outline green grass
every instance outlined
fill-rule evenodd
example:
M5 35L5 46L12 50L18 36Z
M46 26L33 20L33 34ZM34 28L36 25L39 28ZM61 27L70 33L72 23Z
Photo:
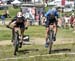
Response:
M20 8L15 9L12 7L10 7L9 10L11 17L13 17L18 13L16 12L20 11Z
M25 35L29 35L31 39L32 37L35 38L33 37L38 38L45 38L46 32L46 28L43 26L30 26L29 25L28 30L25 31ZM62 38L60 39L67 38L75 38L75 35L74 37L75 33L73 33L73 31L68 29L64 29L58 28L57 37L58 38ZM11 30L7 28L4 26L0 25L0 40L7 40L11 39Z
M45 27L41 26L30 26L26 32L26 34L28 34L32 37L39 37L42 38L40 37L45 37Z
M51 60L56 61L56 60L60 61L65 60L65 61L68 60L72 61L70 60L74 61L75 59L75 55L70 55L66 53L75 52L75 43L71 44L68 44L60 45L62 44L58 45L53 45L52 52L52 54L60 53L64 53L66 54L58 55L47 55L48 53L48 49L43 46L45 45L26 45L24 46L23 44L23 47L19 49L19 53L18 51L17 56L14 56L13 53L13 46L9 45L5 46L0 46L0 59L11 58L15 58L18 57L16 58L22 57L19 59L9 59L6 61L19 61L17 60L22 61L35 61L33 60L38 61L44 61L42 60L46 61L50 61ZM35 57L30 57L33 56ZM38 55L40 56L37 56ZM5 61L5 60L4 59L4 61Z
M56 55L42 56L41 55L47 55L48 53L48 49L43 46L45 45L38 45L32 44L34 45L23 45L23 46L20 50L19 48L19 52L18 52L16 57L19 58L17 57L22 57L24 58L16 59L8 59L6 60L8 61L63 61L61 60L66 61L74 61L75 59L75 55L64 54L62 55ZM46 33L45 28L44 26L29 26L28 31L27 29L25 34L31 35L30 36L30 38L44 38L45 36L45 31ZM62 44L57 45L53 45L52 52L52 54L59 53L65 53L70 52L68 53L73 52L75 52L75 43L71 44L66 44L62 45ZM11 58L15 58L14 54L13 56L13 51L14 49L12 45L8 45L4 46L0 46L0 59ZM75 35L74 37L75 33L72 33L72 30L59 28L58 29L57 37L58 39L63 38L61 39L68 38L75 38ZM11 30L2 25L0 25L0 40L10 40L11 38ZM40 55L40 56L31 57L29 56L34 56L35 55ZM3 61L7 61L5 60L3 60Z
M75 36L75 33L73 33L73 30L68 29L64 29L58 28L57 37L60 38L75 38L74 34Z
M15 15L16 17L17 12L21 11L20 10L20 8L18 8L14 9L13 7L9 6L8 9L9 13L11 17L11 18L6 18L6 20L9 20L14 17ZM5 10L0 10L0 15L3 15L4 11Z

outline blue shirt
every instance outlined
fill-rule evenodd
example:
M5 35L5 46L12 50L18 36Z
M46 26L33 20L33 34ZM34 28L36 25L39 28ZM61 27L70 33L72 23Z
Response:
M58 13L57 10L53 10L49 9L45 14L45 18L46 17L50 14L54 14L57 18L58 17Z

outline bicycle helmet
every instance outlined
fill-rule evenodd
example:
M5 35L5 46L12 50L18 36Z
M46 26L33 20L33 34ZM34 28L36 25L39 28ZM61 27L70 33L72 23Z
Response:
M17 15L18 18L22 17L22 12L18 12Z

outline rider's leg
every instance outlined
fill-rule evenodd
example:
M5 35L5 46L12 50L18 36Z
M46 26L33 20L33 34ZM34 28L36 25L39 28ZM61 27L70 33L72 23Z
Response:
M45 39L46 42L45 47L48 47L49 43L48 42L48 37L49 27L47 27L46 30L46 41Z
M53 27L54 33L54 41L56 41L56 40L57 28L56 24L54 23L53 25L54 29Z
M46 43L48 39L49 28L48 26L46 29Z
M12 30L12 38L11 42L13 42L14 38L14 27Z
M24 29L20 29L20 40L21 38L20 43L20 49L22 46L23 39L24 33Z
M49 27L49 21L47 21L45 22L46 26L46 41L45 39L46 42L45 47L48 47L48 43L49 45L48 40L48 39Z
M21 29L19 27L18 32L19 30L19 35L20 41L18 42L21 42L22 37L21 33Z
M46 21L46 43L48 39L49 27L50 22L48 21Z
M23 41L24 32L25 30L24 29L20 29L21 31L21 37L22 39L21 40Z

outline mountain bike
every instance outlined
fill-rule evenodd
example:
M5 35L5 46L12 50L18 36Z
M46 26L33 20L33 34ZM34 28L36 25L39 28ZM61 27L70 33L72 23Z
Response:
M19 31L17 30L15 31L14 32L14 37L13 42L14 50L14 54L15 56L17 51L18 53L19 43L20 45L19 40L20 42L19 35ZM14 29L12 28L11 27L6 25L7 28Z
M14 31L14 37L13 41L14 51L14 55L17 55L18 49L19 49L21 45L20 46L20 42L21 38L20 40L19 30L15 30L17 31ZM29 36L25 35L27 36L25 36L23 37L23 41L29 41L29 38ZM11 27L7 26L5 27L12 29ZM28 37L27 39L24 37ZM15 29L16 29L16 28L15 27ZM25 27L25 29L26 29L26 28Z

